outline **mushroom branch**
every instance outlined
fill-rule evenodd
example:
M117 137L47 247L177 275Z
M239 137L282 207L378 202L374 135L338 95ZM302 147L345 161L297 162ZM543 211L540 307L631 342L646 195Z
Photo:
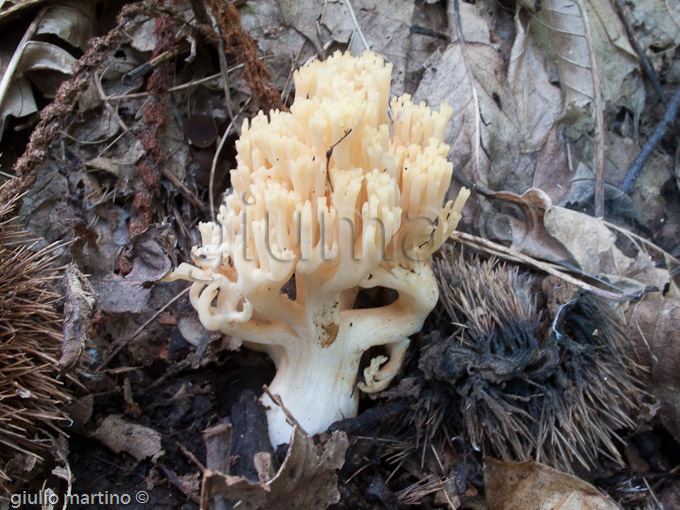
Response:
M247 346L268 352L278 369L270 389L308 434L324 431L333 421L357 415L359 392L373 393L384 389L398 372L411 335L419 330L438 299L437 285L429 265L429 257L455 229L469 191L463 188L455 201L442 205L452 177L452 164L446 160L449 147L441 140L452 109L443 104L438 112L412 102L408 95L388 100L392 65L369 51L360 58L338 52L325 61L315 61L294 74L296 96L289 112L272 111L245 122L237 147L237 167L231 171L232 188L214 222L200 223L201 246L192 249L193 264L182 263L167 279L192 281L191 301L205 327L241 338ZM275 446L289 441L292 430L282 409L265 394L261 399L268 409L270 439ZM378 302L373 308L357 307L361 289L388 288L397 296L392 303ZM362 353L374 346L384 347L359 375Z

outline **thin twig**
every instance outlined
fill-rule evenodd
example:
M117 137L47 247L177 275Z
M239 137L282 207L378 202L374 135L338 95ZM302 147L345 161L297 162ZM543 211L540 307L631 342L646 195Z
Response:
M634 188L635 181L653 152L666 133L671 123L676 118L680 104L680 87L678 87L672 99L669 104L665 114L655 131L643 148L639 155L629 167L621 188L624 193L630 195Z
M214 198L214 178L218 161L224 146L234 124L232 120L227 127L221 139L212 161L209 179L209 191L208 189L209 196L210 210L212 221L216 221Z
M209 184L209 198L211 217L214 222L216 219L214 201L214 178L218 161L227 139L232 129L235 125L235 118L227 127L224 134L221 139L212 161L211 166ZM252 100L252 95L244 104L238 113L237 118L241 116Z
M204 204L199 197L194 194L185 184L166 167L162 167L161 170L162 174L190 200L199 210L203 210Z
M206 469L205 465L197 458L193 452L192 452L182 444L181 443L177 443L183 453L202 471L200 472L204 472Z
M235 121L229 86L228 72L223 35L221 34L218 49L218 58L220 66L220 71L222 78L226 105L228 114L231 122ZM237 126L237 130L240 136L240 131ZM215 28L219 31L219 27Z
M124 347L129 343L162 313L174 303L186 294L188 293L191 287L187 287L176 296L174 297L158 310L141 326L132 334L118 345L114 349L103 361L96 369L95 372L100 372L120 351Z
M626 302L631 301L640 297L643 292L639 291L628 293L616 293L596 287L570 275L558 269L554 265L540 261L497 243L475 236L461 232L455 231L450 236L454 241L497 256L504 259L516 262L521 262L554 276L603 298L618 302Z
M604 214L604 129L603 108L598 64L594 48L594 41L587 11L585 6L582 0L575 0L578 6L580 11L584 27L586 40L588 44L592 75L593 93L593 106L596 124L595 148L596 158L595 206L595 217L601 218Z
M276 394L273 394L267 385L263 385L263 390L270 398L275 404L279 406L286 417L286 421L293 427L297 427L298 431L300 431L304 436L308 436L307 432L304 429L299 423L288 409L284 405L280 396Z
M343 0L348 10L351 17L357 33L358 33L364 46L366 50L372 50L364 35L359 24L350 0Z

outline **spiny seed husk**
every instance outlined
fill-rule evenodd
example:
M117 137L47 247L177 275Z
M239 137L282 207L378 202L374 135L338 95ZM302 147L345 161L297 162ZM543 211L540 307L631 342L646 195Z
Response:
M61 330L62 318L57 309L58 295L53 289L58 281L58 273L52 266L54 244L38 249L38 243L22 230L10 216L15 200L0 204L0 489L13 479L20 479L24 468L33 464L33 460L40 461L48 439L60 432L59 425L68 421L61 408L70 397L57 377L55 365L60 355L62 336Z
M440 283L442 302L449 319L463 327L449 338L441 338L435 333L430 344L424 349L419 365L426 378L444 384L450 398L448 419L462 421L463 431L475 445L490 447L494 454L505 460L538 460L570 471L579 464L589 469L600 454L622 463L615 441L618 437L615 431L633 426L626 411L636 406L630 397L641 394L633 363L626 353L626 338L619 321L606 304L589 295L580 295L562 307L554 320L548 320L538 309L536 295L531 291L536 278L492 260L483 262L451 257L439 259L434 267ZM444 420L442 413L435 421Z

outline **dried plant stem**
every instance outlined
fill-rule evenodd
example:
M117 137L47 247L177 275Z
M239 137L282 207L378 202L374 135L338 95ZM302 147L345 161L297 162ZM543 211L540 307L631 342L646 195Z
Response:
M305 430L294 417L290 411L286 408L282 401L281 397L277 394L273 394L267 385L264 385L263 388L264 391L270 398L275 404L279 406L285 415L288 422L292 427L296 427L298 431L305 436L309 436Z
M652 136L649 139L638 156L629 167L621 187L622 191L629 195L633 192L635 182L647 161L661 140L665 135L670 125L676 117L680 106L680 88L679 86L669 104L665 114Z
M230 120L232 124L235 122L234 111L230 91L229 83L228 68L225 51L224 39L221 33L218 48L218 58L220 66L220 71L225 98L225 102ZM240 136L240 128L236 125L236 130ZM217 28L218 32L219 28Z
M603 108L598 64L594 48L594 41L586 7L583 0L575 0L579 8L584 27L585 35L588 44L592 75L593 93L593 106L596 125L595 148L595 162L596 170L595 193L595 217L600 218L604 216L604 129Z
M132 334L117 345L113 350L103 361L94 372L98 372L104 369L108 364L120 351L124 347L130 342L170 306L190 291L190 286L182 291L176 296L174 297L158 310L143 324Z
M359 35L363 45L366 50L372 50L364 35L359 24L350 0L344 0L345 4L355 27L356 31Z
M464 245L495 255L500 258L516 262L520 262L557 277L582 289L591 292L597 296L617 302L626 302L639 298L642 292L624 293L617 293L605 290L587 283L564 272L558 269L552 264L540 261L497 243L487 240L483 238L460 232L454 231L451 236L451 239Z

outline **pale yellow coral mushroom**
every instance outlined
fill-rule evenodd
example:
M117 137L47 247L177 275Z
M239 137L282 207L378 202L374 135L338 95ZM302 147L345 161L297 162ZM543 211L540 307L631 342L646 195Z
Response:
M388 113L391 66L369 51L359 58L338 52L325 61L316 61L294 73L296 96L289 113L274 111L245 122L237 146L238 167L231 171L232 191L222 205L216 222L199 225L203 246L193 248L194 265L182 264L169 277L192 280L191 301L206 329L223 331L269 353L278 369L270 388L309 434L324 431L333 421L357 415L359 393L356 389L361 354L373 346L385 346L386 355L372 360L359 387L365 393L384 389L399 369L410 335L418 331L438 299L438 289L427 259L455 229L469 191L463 188L456 201L441 208L452 177L452 165L445 159L449 148L442 140L451 109L443 104L439 112L412 103L408 95L391 100L392 122ZM390 305L365 309L353 309L359 290L377 287L393 288L399 295ZM265 395L261 398L268 408L270 438L275 446L289 441L291 430L281 409ZM292 278L294 283L294 299L281 289Z

